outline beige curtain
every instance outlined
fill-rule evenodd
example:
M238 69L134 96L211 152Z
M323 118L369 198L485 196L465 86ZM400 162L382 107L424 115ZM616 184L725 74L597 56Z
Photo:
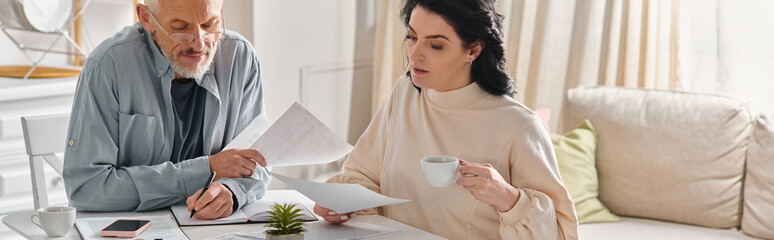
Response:
M517 94L513 97L533 109L551 108L551 129L556 129L565 91L581 85L602 85L681 90L679 50L678 0L593 0L581 1L559 0L498 0L498 11L505 16L504 28L509 71L516 79ZM404 31L398 17L400 0L381 1L378 18L374 66L375 67L373 105L377 106L399 76L404 73L405 57L401 45Z
M400 19L400 8L401 0L382 0L378 2L378 8L373 59L373 71L374 81L372 85L372 115L375 114L382 102L389 94L395 81L400 75L405 74L407 64L405 58L403 40L405 37L405 30Z

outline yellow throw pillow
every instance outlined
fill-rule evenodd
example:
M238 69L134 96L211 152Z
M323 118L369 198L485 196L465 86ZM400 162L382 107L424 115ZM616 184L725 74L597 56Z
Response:
M556 134L551 134L551 138L554 146L561 176L566 187L575 205L579 223L608 222L620 221L619 217L609 211L598 198L599 192L599 186L596 165L597 132L587 118L576 128L562 135Z

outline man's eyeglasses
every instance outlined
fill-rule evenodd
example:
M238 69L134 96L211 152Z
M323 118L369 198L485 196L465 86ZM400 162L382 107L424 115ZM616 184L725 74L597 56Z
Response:
M199 34L193 35L185 33L175 33L170 35L158 22L155 17L152 13L148 14L151 16L153 20L161 29L166 35L174 41L181 44L187 44L193 42L196 36L200 36L202 41L209 43L211 42L218 41L223 35L225 31L225 22L222 17L222 30L219 32L208 32L202 35Z

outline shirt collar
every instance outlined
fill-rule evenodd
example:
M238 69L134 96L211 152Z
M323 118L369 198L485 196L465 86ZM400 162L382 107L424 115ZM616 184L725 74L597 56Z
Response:
M162 54L153 40L150 33L138 22L136 24L142 29L142 33L145 37L146 45L151 55L155 69L154 71L160 79L164 75L171 70L171 65L167 58Z

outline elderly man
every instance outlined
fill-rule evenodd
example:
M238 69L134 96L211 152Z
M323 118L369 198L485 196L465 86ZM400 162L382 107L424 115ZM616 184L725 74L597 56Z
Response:
M195 209L197 219L213 219L225 217L252 200L263 196L270 177L264 167L265 161L258 151L246 149L220 150L256 117L265 117L258 57L249 42L237 33L227 31L221 9L223 0L145 0L145 5L139 3L136 7L140 22L125 28L99 45L89 56L80 76L70 122L64 165L64 179L71 204L81 211L142 211L163 208L186 201L190 210ZM205 186L211 171L216 172L216 180L199 199L200 190Z

